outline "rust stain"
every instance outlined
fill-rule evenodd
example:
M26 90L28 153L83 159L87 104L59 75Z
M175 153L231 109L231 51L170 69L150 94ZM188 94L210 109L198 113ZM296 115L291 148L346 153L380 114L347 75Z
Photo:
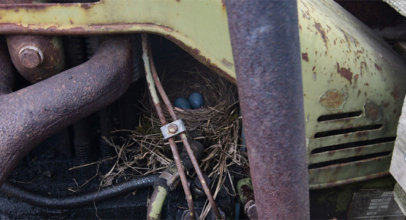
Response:
M307 62L309 62L308 54L306 53L302 53L302 59L306 61Z
M373 121L379 121L382 117L382 113L381 108L374 103L372 102L366 102L364 106L365 117Z
M358 80L359 76L359 74L356 74L354 77L355 80Z
M359 89L358 93L358 97L361 93L361 92Z
M389 105L389 102L388 102L384 104L384 106L386 109Z
M324 42L327 49L328 49L327 41L328 41L325 30L323 28L320 23L319 23L315 21L315 27L320 34Z
M86 10L90 9L92 5L93 4L86 3L82 3L81 5L81 9L82 8Z
M368 86L369 86L369 83L366 83L363 85Z
M349 69L345 68L340 68L340 67L339 63L336 63L337 67L337 73L341 75L343 77L347 79L350 83L351 84L352 84L352 80L353 72L352 74L350 67Z
M355 43L354 44L356 48L359 44L358 40L353 37L353 36L349 34L345 31L340 28L339 28L341 32L342 32L344 36L346 41L347 41L348 47L349 48L351 48L351 43Z
M314 66L312 69L312 71L314 71L316 67Z
M176 0L176 2L180 2L182 0ZM222 0L222 5L224 5L223 2Z
M375 63L375 68L379 71L381 72L382 70L382 68L378 65Z
M74 23L71 19L69 20L71 24L75 24Z
M391 94L394 99L397 100L400 98L401 92L400 88L396 86L395 87Z
M337 90L328 90L320 97L319 102L320 104L329 110L343 109L341 108L343 108L347 98L347 93Z
M366 62L361 62L360 69L360 71L361 77L364 71L364 69L367 69L368 68Z

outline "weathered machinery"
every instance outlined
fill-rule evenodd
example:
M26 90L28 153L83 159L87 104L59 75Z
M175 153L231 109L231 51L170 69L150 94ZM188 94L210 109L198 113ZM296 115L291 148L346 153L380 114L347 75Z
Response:
M332 0L294 0L262 2L234 1L192 1L182 0L164 1L130 0L70 1L0 0L0 132L0 190L4 195L0 199L0 215L9 218L26 216L30 218L94 218L93 210L96 202L101 202L98 209L109 218L177 218L196 218L191 193L207 197L214 211L209 217L220 218L235 216L234 198L226 193L216 199L199 167L195 148L200 145L177 129L182 127L160 83L153 59L164 53L187 53L204 65L238 87L244 131L235 146L246 142L251 171L243 171L252 178L252 183L236 174L229 178L225 191L239 186L234 192L240 192L248 218L309 218L309 189L322 189L376 178L388 175L397 126L406 90L404 86L406 63L381 36L356 18ZM68 188L67 179L73 178L70 174L62 175L66 169L100 161L105 161L122 153L111 150L108 140L116 125L123 129L139 129L139 109L135 107L141 88L148 87L158 114L162 114L154 84L173 121L166 121L164 116L159 118L163 126L167 124L177 126L168 138L175 161L162 174L146 176L136 179L119 179L117 185L101 188L94 183L85 194L64 192L58 187ZM47 179L34 177L53 165L58 166L54 186L47 186ZM24 167L40 166L28 182L9 182L7 178L31 175ZM184 170L195 170L198 176L194 184L188 183ZM150 189L140 189L155 185L148 211L145 205ZM177 148L174 139L179 134L186 148ZM115 196L137 191L124 202ZM95 144L93 136L97 136L98 160L93 157ZM205 198L194 202L200 214ZM180 177L182 183L178 190L166 198L169 191L176 189ZM148 45L145 35L141 44L141 33L152 35ZM77 176L85 181L87 170ZM19 200L23 202L19 208L14 206ZM5 194L15 199L7 200ZM58 153L50 153L54 147Z

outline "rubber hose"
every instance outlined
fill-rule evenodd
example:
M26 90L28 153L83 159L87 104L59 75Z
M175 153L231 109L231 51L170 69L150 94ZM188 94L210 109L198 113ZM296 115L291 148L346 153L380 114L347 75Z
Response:
M141 188L152 187L159 175L155 174L148 176L132 179L125 182L103 188L98 191L86 193L79 195L75 195L60 197L53 197L30 191L10 182L5 182L0 189L0 192L5 194L9 196L20 200L31 205L45 208L64 209L69 209L83 206L106 200L120 195L134 191Z

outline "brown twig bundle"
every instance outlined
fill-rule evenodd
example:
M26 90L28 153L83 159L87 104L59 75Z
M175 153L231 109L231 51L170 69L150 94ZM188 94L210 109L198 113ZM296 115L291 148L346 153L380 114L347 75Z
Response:
M234 164L243 167L248 167L248 161L246 153L241 151L240 138L239 134L241 123L236 87L201 64L193 63L187 71L176 69L162 71L160 76L162 84L171 102L180 97L187 98L190 93L196 91L203 95L205 103L204 108L192 110L175 108L176 115L184 121L188 133L193 135L196 139L204 139L205 155L200 162L201 169L213 180L218 180L216 185L214 195L216 196L222 185L227 175L229 176L228 167ZM141 100L143 115L140 120L139 125L135 130L119 131L115 133L127 132L127 136L119 137L124 144L120 146L116 145L113 140L105 140L116 149L118 155L115 164L108 173L103 176L102 185L109 185L118 177L125 175L126 171L131 170L133 175L144 175L161 171L167 167L172 161L172 156L170 148L167 142L163 140L160 129L161 125L157 115L148 91L146 91L143 100ZM170 121L170 115L166 108L163 108L165 117ZM209 209L208 207L201 217L207 215Z

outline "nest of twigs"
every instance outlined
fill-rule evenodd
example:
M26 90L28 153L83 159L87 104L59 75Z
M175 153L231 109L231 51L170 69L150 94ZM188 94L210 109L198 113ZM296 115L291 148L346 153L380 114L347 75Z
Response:
M191 92L196 91L203 95L205 103L203 108L192 110L180 109L175 107L175 111L178 117L183 120L187 128L188 135L192 135L195 139L202 140L205 148L205 155L199 163L202 170L216 183L214 197L218 192L225 179L230 177L228 167L234 164L243 167L248 167L248 161L246 153L241 151L241 140L239 135L241 124L236 86L232 84L199 63L194 62L183 69L177 68L158 70L162 84L172 104L176 98L181 97L187 98ZM107 140L118 152L115 164L109 172L103 176L102 185L110 185L113 180L131 170L133 175L143 175L160 172L172 162L173 158L168 142L162 139L162 135L160 130L161 124L147 89L141 102L143 114L140 119L138 127L131 131L125 131L128 135L120 137L124 145L117 145L114 140ZM167 110L161 99L161 106L167 121L172 121Z

